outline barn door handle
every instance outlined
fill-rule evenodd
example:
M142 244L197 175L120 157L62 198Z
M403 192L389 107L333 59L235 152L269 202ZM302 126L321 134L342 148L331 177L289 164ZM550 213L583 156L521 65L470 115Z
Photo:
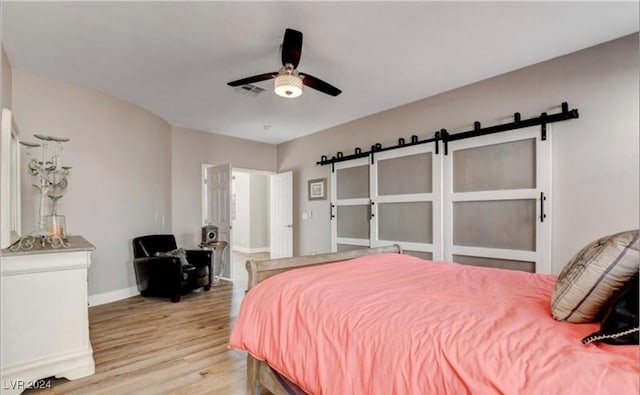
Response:
M331 220L336 217L335 216L333 212L333 210L335 206L334 204L330 203L330 220Z
M371 200L370 201L370 205L369 212L370 216L369 220L372 220L375 215L373 212L373 205L376 203Z
M540 222L544 222L545 217L546 219L546 215L544 212L544 202L546 199L546 197L542 191L540 194Z

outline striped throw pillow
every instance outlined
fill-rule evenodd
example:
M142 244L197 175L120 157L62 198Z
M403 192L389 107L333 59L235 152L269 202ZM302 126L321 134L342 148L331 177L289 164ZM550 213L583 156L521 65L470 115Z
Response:
M609 299L639 270L640 262L639 231L633 230L603 237L589 244L574 256L565 266L559 276L553 292L551 303L552 316L557 320L578 323L584 323L594 321Z

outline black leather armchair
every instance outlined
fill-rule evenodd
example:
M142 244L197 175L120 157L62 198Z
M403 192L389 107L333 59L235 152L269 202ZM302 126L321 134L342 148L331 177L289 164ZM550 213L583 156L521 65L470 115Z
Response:
M178 249L175 238L172 234L150 235L139 237L133 239L134 265L139 292L144 296L169 296L174 303L180 301L181 295L197 288L204 287L205 292L210 290L212 282L212 252L208 250L186 250L186 262L181 262L181 258L174 256L156 256L157 253L164 253Z

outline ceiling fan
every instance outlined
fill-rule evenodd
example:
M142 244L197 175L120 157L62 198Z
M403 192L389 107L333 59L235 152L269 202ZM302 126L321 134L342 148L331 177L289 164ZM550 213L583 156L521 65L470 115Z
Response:
M276 94L283 97L292 98L300 96L304 85L329 95L333 96L337 96L343 91L318 78L306 73L298 72L297 67L299 63L301 55L303 34L301 32L286 28L282 46L282 67L276 72L267 73L253 76L234 81L228 83L229 86L235 87L267 80L275 78L274 85Z

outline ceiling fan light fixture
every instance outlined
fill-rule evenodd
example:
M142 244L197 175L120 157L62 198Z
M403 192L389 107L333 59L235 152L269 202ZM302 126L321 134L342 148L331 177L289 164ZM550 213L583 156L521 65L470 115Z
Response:
M302 80L299 76L291 74L282 74L277 76L274 81L274 89L276 94L282 97L289 98L295 98L301 96L303 92L303 85Z

